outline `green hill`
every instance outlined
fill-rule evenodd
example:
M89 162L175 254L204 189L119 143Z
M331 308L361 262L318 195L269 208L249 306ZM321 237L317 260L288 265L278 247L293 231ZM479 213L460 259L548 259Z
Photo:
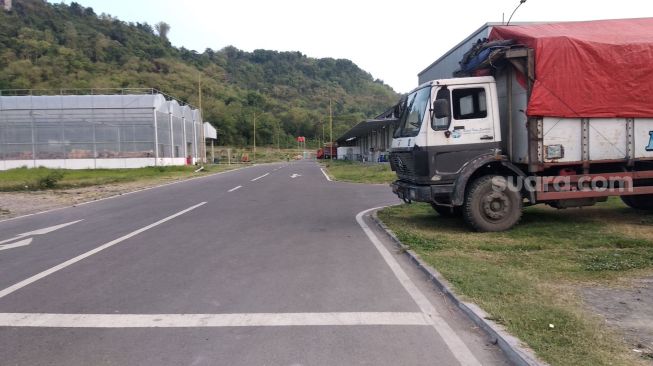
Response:
M174 47L147 23L127 23L106 14L97 15L94 10L76 4L51 4L41 0L15 0L13 11L0 13L0 89L157 88L193 105L198 105L198 80L201 74L202 81L204 118L215 124L219 131L220 144L248 145L252 137L252 116L257 114L257 144L275 144L278 126L282 144L292 145L293 136L302 135L314 140L322 136L321 121L325 126L325 135L328 140L328 101L333 99L334 137L364 118L377 115L397 101L398 95L388 86L348 60L327 58L321 59L310 58L298 52L280 52L264 50L245 52L231 46L218 50L207 49L202 53Z

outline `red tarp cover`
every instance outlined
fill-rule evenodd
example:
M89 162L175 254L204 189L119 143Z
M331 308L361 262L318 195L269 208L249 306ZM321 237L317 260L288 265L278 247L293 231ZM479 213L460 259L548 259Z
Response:
M512 39L535 50L536 78L527 112L529 116L583 117L653 117L653 18L630 19L509 26L494 26L489 40Z

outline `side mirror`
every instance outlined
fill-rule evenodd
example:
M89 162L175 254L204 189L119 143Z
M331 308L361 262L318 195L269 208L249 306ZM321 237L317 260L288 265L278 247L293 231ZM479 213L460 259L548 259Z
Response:
M450 109L448 100L444 99L437 99L433 104L433 114L434 118L439 119L446 118L450 117Z
M401 110L400 109L400 105L398 104L394 106L393 115L393 117L397 119L400 118L400 114Z
M405 110L407 101L406 96L403 96L399 101L394 107L393 114L394 119L399 119L404 111Z

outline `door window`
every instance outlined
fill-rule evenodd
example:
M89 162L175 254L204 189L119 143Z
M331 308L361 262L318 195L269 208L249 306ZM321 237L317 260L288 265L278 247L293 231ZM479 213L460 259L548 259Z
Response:
M452 103L454 119L460 120L487 118L486 93L484 88L467 88L465 89L454 89L452 92Z

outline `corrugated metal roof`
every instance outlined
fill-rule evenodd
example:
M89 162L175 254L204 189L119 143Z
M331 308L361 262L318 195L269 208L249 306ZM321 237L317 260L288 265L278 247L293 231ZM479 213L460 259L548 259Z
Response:
M336 142L341 144L353 138L361 137L366 135L370 132L376 129L381 129L379 128L394 126L398 120L396 119L375 119L373 120L367 120L359 123L352 128L336 140Z
M70 95L48 96L0 96L0 110L40 110L75 109L137 109L150 108L157 109L163 106L167 102L162 94L155 94L153 95Z

